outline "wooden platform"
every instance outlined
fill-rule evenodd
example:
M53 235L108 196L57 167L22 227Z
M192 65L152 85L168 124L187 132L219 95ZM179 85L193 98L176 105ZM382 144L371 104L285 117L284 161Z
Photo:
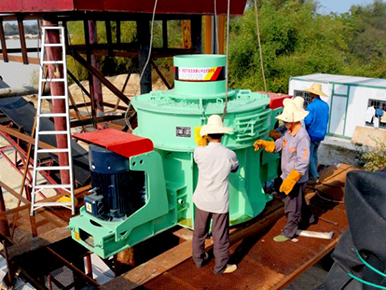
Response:
M310 226L308 230L323 232L333 231L334 235L332 240L325 240L302 237L298 237L296 242L277 243L272 240L275 235L279 234L285 223L282 207L278 206L279 200L274 200L253 224L245 228L234 229L231 235L231 263L238 264L238 270L231 274L214 275L213 271L214 260L201 269L196 268L191 258L191 241L187 241L102 286L103 289L185 289L282 289L307 269L317 262L334 248L340 236L348 225L343 201L344 197L344 183L347 172L354 169L346 165L341 165L336 168L331 167L326 169L322 175L322 184L307 190L307 195L312 211L319 216L334 223L320 220L318 224ZM212 256L210 240L207 244L210 256Z

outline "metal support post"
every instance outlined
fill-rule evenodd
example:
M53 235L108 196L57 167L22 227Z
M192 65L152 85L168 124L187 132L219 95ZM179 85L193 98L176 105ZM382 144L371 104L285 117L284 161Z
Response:
M149 20L137 20L137 34L139 45L139 54L138 58L139 64L139 71L142 72L146 63L148 57L150 46L150 39ZM141 78L140 84L141 94L145 94L150 92L152 88L151 75L151 66L150 61L143 73L142 80Z
M94 105L96 117L98 117L102 115L104 111L103 104L103 99L101 82L97 77L93 75L92 78L93 93L92 98L92 102ZM90 45L96 44L98 43L97 34L97 30L96 21L90 19L88 22L89 37L89 41ZM99 71L100 70L99 61L99 57L91 53L90 58L90 62L92 67ZM101 124L97 124L97 129L103 129L105 125Z

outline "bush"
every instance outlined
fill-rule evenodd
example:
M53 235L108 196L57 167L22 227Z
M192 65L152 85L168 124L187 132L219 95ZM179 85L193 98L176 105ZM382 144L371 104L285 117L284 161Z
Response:
M377 146L373 147L359 148L358 155L359 165L363 166L364 169L368 171L378 171L384 168L386 164L386 143L376 138L372 139L376 145Z

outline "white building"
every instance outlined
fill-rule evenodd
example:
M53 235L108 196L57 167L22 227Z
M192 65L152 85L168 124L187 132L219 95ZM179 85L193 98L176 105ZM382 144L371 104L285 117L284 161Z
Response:
M323 74L312 74L303 76L291 77L289 83L289 95L304 97L307 102L308 94L304 90L310 87L314 81L322 85L322 91L330 97L322 97L322 99L328 103L330 107L330 116L327 135L351 139L357 126L372 128L377 127L378 121L380 130L386 129L386 79L380 79L361 77L339 75ZM373 107L384 111L384 117L376 118L375 116L369 123L364 120L369 107Z

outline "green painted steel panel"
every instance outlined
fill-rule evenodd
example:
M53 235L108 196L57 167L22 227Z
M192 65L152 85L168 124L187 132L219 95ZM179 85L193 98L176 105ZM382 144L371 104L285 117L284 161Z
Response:
M187 67L189 73L181 76L195 80L178 80L174 90L153 92L136 97L131 102L138 115L138 125L133 134L151 139L154 145L154 151L130 158L130 169L146 172L146 204L126 219L114 222L102 221L88 213L82 207L80 215L70 220L70 228L74 239L103 258L109 257L177 224L189 228L194 227L194 208L192 198L198 177L198 170L193 158L193 151L197 146L200 127L205 124L210 115L223 113L226 97L224 80L207 80L217 67L225 67L225 56L211 55L175 56L175 69ZM279 159L279 155L259 151L255 152L253 146L255 139L268 138L268 133L276 124L275 116L280 113L280 109L273 111L267 107L270 101L268 96L246 90L237 89L228 91L227 112L223 125L233 128L233 132L224 136L221 144L235 151L240 164L238 172L229 175L230 212L230 224L233 225L248 221L262 212L271 196L265 194L261 184L276 177ZM195 68L204 68L204 70L195 70Z
M175 56L175 69L182 68L190 69L184 78L191 78L195 80L175 81L176 88L170 91L154 92L137 97L132 100L132 104L137 112L138 120L138 127L134 130L134 134L151 139L157 151L162 156L166 182L167 190L177 197L177 222L184 227L193 228L194 208L192 201L192 196L196 185L198 173L196 165L193 160L193 150L197 145L196 141L199 128L206 123L209 116L213 114L222 114L225 106L225 85L223 81L196 81L205 77L201 71L194 68L213 68L225 66L226 56L199 55L189 56ZM254 152L253 143L256 139L267 138L269 130L275 125L274 117L281 112L276 109L274 114L268 107L270 100L267 95L239 89L228 91L227 113L223 125L233 128L233 132L224 136L222 144L236 152L240 165L238 173L230 175L230 224L237 224L248 220L259 214L264 208L269 197L266 196L262 187L262 183L276 177L279 154L270 154L263 162L261 152Z

